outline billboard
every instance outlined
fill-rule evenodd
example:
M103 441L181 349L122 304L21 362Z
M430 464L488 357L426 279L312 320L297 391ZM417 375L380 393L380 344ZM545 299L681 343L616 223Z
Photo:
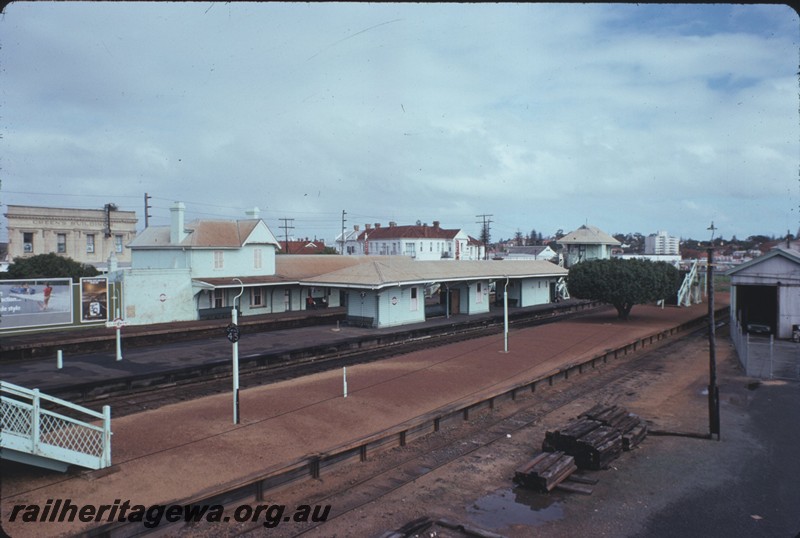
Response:
M72 282L70 278L56 278L50 279L0 280L0 329L17 329L21 328L67 324L71 324L73 319L72 306Z
M80 279L81 303L81 322L104 322L108 320L108 281L106 277L84 277Z

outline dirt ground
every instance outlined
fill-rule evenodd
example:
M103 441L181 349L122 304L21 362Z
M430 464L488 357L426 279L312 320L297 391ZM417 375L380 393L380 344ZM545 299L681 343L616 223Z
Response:
M504 442L491 444L466 458L433 471L377 501L328 522L306 534L317 537L377 537L421 517L453 521L512 538L534 536L626 536L647 535L648 519L694 489L718 486L731 479L730 472L720 467L719 461L738 458L758 448L756 441L742 435L747 417L744 412L757 384L742 375L733 349L726 335L718 335L716 352L722 416L720 441L674 435L650 435L635 451L625 453L607 470L590 473L598 482L590 496L555 491L549 494L533 493L512 485L514 470L539 450L545 431L561 426L596 403L619 404L648 421L653 431L707 435L709 429L707 387L709 376L709 349L707 337L701 336L666 344L646 352L646 365L601 389L581 394L591 377L624 365L627 359L562 383L486 413L510 414L517 405L545 399L554 392L571 391L580 397L571 404L550 413L539 423L512 436ZM325 474L319 479L272 493L272 502L303 504L324 498L327 492L354 484L377 468L388 467L443 440L435 437L462 437L471 430L477 434L489 417L485 414L458 427L441 432L351 466ZM288 527L252 531L252 536L291 536L296 531ZM181 535L219 534L220 528L193 527ZM464 536L441 529L425 536ZM750 523L758 524L763 515L747 514ZM337 510L337 496L323 500ZM229 533L241 532L242 528L228 528Z
M545 431L559 427L597 403L621 405L648 421L651 429L667 432L708 434L709 430L707 386L709 375L709 353L707 337L698 337L662 347L647 354L648 366L600 390L584 394L571 405L548 415L540 424L513 436L504 443L491 445L466 461L431 472L415 482L352 514L327 523L308 535L323 537L376 536L420 517L453 521L482 528L511 538L533 536L632 536L643 532L648 517L700 483L707 488L728 478L713 466L714 459L736 456L736 452L748 449L748 444L728 442L728 430L740 430L744 418L739 412L750 396L749 380L741 376L735 354L726 337L718 338L717 361L723 419L721 441L679 436L649 436L638 449L623 454L610 469L591 473L598 481L591 496L557 492L542 494L529 492L512 484L513 471L539 450ZM361 473L357 466L323 479L324 485L330 487L343 480L356 480ZM582 380L577 378L574 383L555 386L549 390L581 392ZM295 489L300 496L312 494L313 483ZM463 428L481 428L479 419ZM547 391L530 397L547 398ZM336 497L327 501L336 506Z

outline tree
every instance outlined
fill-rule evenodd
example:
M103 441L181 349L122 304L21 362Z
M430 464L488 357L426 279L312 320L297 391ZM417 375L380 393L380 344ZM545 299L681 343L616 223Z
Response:
M518 229L515 234L514 239L516 245L519 246L523 246L524 244L524 240L522 232Z
M50 253L32 256L27 258L18 257L9 265L7 273L0 273L2 279L23 279L72 278L73 282L78 282L81 277L91 277L99 274L96 268L90 265L84 265L70 258L60 256L54 253Z
M681 283L681 273L669 263L635 259L627 260L613 258L611 259L586 261L571 267L567 279L568 288L571 296L578 298L595 300L611 304L617 309L619 319L628 319L631 309L635 305L671 298L676 295Z

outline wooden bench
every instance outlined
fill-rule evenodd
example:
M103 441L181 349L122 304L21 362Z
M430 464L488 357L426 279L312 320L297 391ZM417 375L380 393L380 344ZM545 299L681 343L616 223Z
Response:
M348 325L360 327L374 327L374 317L356 316L347 316L346 321Z
M198 315L200 320L221 319L230 318L232 311L232 307L221 307L219 308L214 308L198 309ZM241 311L237 309L237 315L241 317Z

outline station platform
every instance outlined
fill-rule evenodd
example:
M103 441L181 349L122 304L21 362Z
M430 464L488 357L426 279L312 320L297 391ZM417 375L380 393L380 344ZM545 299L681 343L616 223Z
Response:
M115 329L99 328L82 332L83 338L100 338L111 343L104 350L88 352L63 351L62 368L58 370L55 350L60 342L79 337L74 331L54 331L37 336L17 337L16 346L45 345L52 350L48 357L0 361L0 379L28 388L38 388L44 392L58 395L76 386L138 378L145 376L217 365L232 367L232 345L226 337L225 328L229 321L206 320L168 324L126 327L121 330L122 360L116 361ZM344 309L330 309L307 312L304 316L297 312L245 318L239 324L241 332L238 348L240 363L245 364L249 359L266 354L288 354L315 346L324 348L367 338L385 338L391 335L413 334L425 329L467 323L479 324L502 313L502 308L493 308L489 313L435 317L420 323L378 329L353 326L338 322L344 317ZM557 307L581 306L585 301L571 301L516 309L508 315L520 316L526 313L544 312ZM183 333L180 339L169 340L164 334L168 331ZM137 339L135 345L129 345L131 339ZM150 345L144 344L149 338L154 342Z
M313 454L323 454L354 440L366 438L439 409L449 408L508 386L521 385L560 367L706 317L707 305L701 304L686 308L636 305L628 321L619 321L613 308L598 309L565 321L511 331L506 354L502 333L347 368L347 397L343 392L342 371L333 371L244 390L240 398L241 424L233 424L231 393L176 404L113 420L112 467L104 470L67 475L5 465L2 487L2 528L13 537L54 536L96 529L105 523L64 523L8 521L15 504L46 506L47 500L66 499L78 506L97 506L129 501L131 505L182 504L206 499ZM51 376L109 375L133 361L132 356L117 364L111 356L105 364L72 365L73 371L41 373L38 385L45 386ZM210 352L211 344L207 342L184 352L185 344L159 352L161 360L178 362ZM25 384L36 378L36 371L26 371L24 361L5 371L14 383ZM296 339L317 338L323 330L329 335L331 327L316 327L293 333ZM252 346L267 346L280 339L274 332L252 337ZM717 308L728 306L727 296L717 296ZM240 352L246 355L249 337L242 337ZM139 363L158 361L159 357L142 355ZM230 343L223 339L219 344L229 351Z

